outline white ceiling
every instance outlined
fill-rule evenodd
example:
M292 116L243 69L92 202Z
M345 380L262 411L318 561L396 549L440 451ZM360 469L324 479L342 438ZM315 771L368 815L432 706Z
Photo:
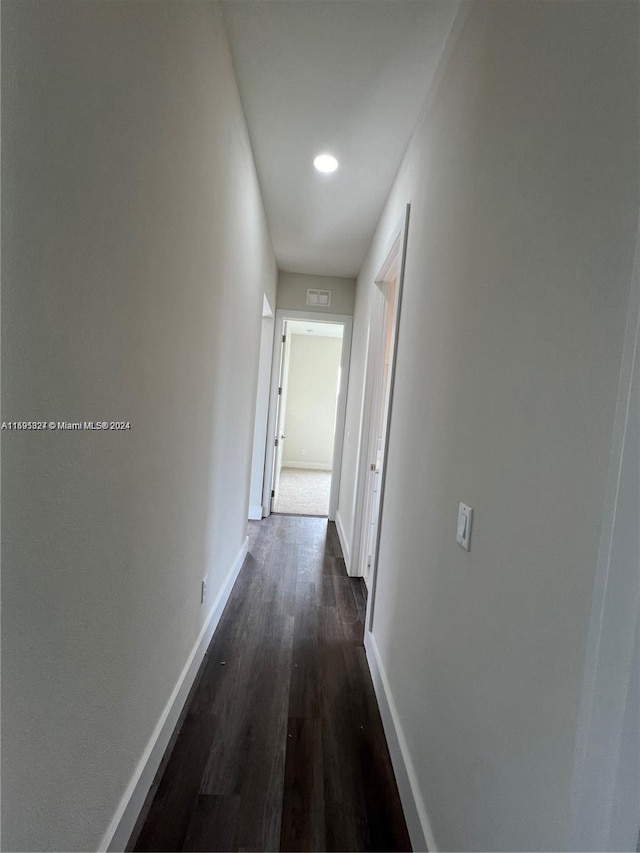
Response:
M282 271L354 277L358 273L389 190L434 75L436 65L458 7L456 0L227 0L223 4L236 73L247 120L278 264ZM320 175L312 166L314 155L326 151L334 154L341 164L333 175Z
M288 329L292 334L301 335L312 335L318 337L323 337L342 338L344 327L340 324L325 323L300 320L302 321L288 321Z

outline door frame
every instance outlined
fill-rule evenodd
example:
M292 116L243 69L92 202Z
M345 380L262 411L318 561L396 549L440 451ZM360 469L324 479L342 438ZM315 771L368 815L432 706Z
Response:
M621 746L628 722L627 713L638 713L638 708L627 704L637 702L638 625L640 618L640 541L639 537L640 501L637 477L637 455L640 442L640 406L638 400L640 377L640 230L639 226L628 306L614 422L610 460L587 645L577 732L572 785L572 826L569 850L621 850L618 838L623 829L633 850L640 819L638 812L616 815L615 808L626 782L625 774L629 772ZM623 475L631 464L635 468L632 483ZM637 788L637 768L633 768L633 786Z
M331 522L335 520L339 492L343 449L352 337L353 316L347 315L285 309L276 309L268 423L267 429L266 472L263 494L263 510L265 517L271 514L271 494L273 478L274 443L277 429L276 416L280 363L280 350L284 325L285 321L297 320L338 325L343 325L342 348L340 366L340 385L337 403L336 424L332 462L331 486L328 517Z
M271 479L271 491L269 496L268 509L270 514L276 501L277 501L282 464L283 443L285 425L291 344L290 335L285 339L287 332L287 320L283 319L280 336L281 340L279 348L279 368L277 386L279 391L275 397L274 438L272 460L270 471ZM280 468L277 467L280 461Z
M256 413L255 417L248 513L248 520L260 520L263 516L263 496L264 486L268 412L271 377L271 368L273 348L272 344L275 322L274 313L266 293L263 296L263 304L257 388L256 393ZM253 496L259 497L260 503L251 503Z
M377 356L374 335L382 330L378 327L385 315L379 311L385 296L381 290L395 271L396 283L393 309L394 315L388 383L383 402L383 441L379 488L378 518L369 576L367 603L366 629L372 631L381 530L383 519L389 439L392 418L393 400L396 372L398 341L400 325L410 211L410 204L407 204L404 212L392 233L387 245L379 271L373 283L374 288L370 310L360 442L354 527L354 551L351 564L354 576L363 576L363 565L370 522L364 511L368 492L368 479L372 457L371 437L373 425L373 399L375 395L374 374Z

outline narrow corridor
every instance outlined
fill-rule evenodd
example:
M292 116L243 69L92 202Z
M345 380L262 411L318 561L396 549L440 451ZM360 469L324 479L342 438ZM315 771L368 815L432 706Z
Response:
M251 524L249 553L203 663L180 726L150 794L151 805L142 815L129 850L271 850L390 851L411 849L363 645L366 593L362 580L348 578L334 524L318 518L275 516Z

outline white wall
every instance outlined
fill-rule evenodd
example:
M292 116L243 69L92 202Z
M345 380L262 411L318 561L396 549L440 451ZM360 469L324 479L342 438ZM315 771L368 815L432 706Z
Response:
M283 467L306 467L323 470L331 470L332 466L339 371L342 346L342 338L308 335L292 334L287 389Z
M319 313L328 313L348 315L354 315L355 279L311 275L286 272L279 272L277 294L277 308L281 309L305 311ZM307 289L323 289L332 291L331 304L330 308L306 306Z
M339 511L348 540L353 536L353 507L370 293L388 238L408 201L412 205L390 441L373 634L412 767L418 810L424 809L439 850L499 850L564 849L568 843L571 777L586 636L598 546L638 207L638 6L631 2L475 2L409 147L358 281L345 448ZM476 508L470 554L454 541L459 500Z
M3 434L2 843L6 850L92 850L99 845L224 580L245 540L263 292L275 299L276 271L247 133L219 12L215 4L162 2L40 3L18 0L2 5L3 214L3 418L58 420L123 419L132 422L128 432L40 432ZM200 604L200 581L208 571L206 603Z

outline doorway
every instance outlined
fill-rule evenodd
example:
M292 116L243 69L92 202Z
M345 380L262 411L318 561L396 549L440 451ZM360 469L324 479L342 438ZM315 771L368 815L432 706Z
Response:
M273 366L272 400L268 435L271 453L266 465L270 474L266 498L270 512L334 518L338 492L351 336L351 317L291 311L286 313L277 311Z
M367 627L371 631L375 593L376 564L378 559L380 526L383 507L387 454L401 304L402 286L409 218L409 205L394 232L372 291L368 339L357 490L355 526L356 536L353 561L353 575L363 576L369 592L368 599Z

